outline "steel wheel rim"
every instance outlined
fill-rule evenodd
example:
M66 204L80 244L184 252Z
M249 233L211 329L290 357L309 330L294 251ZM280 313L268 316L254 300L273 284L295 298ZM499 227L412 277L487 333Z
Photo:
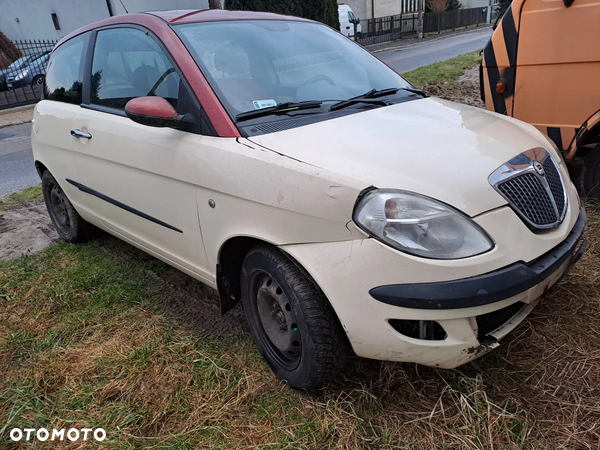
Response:
M50 190L50 210L55 222L56 226L60 228L64 232L68 234L70 230L70 220L66 204L66 198L63 193L57 185L53 184Z
M257 317L261 327L257 331L259 338L264 344L265 349L278 364L288 370L292 370L298 366L302 353L302 343L298 323L289 299L281 287L273 277L266 272L258 271L253 274L250 282L253 311Z
M44 78L42 77L38 77L35 84L39 85L43 84L44 80Z

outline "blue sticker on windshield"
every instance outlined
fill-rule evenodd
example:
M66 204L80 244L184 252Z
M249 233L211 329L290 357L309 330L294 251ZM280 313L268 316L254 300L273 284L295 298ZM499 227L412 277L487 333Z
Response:
M254 108L256 109L260 109L264 108L277 106L277 102L276 101L272 99L267 99L269 100L261 100L253 101Z

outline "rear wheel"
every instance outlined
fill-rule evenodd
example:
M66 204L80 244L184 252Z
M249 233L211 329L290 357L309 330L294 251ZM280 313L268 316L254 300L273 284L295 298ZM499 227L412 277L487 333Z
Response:
M332 308L320 290L293 262L277 249L267 246L258 246L250 251L244 261L241 275L243 304L252 335L263 357L278 377L296 389L312 389L320 386L331 379L343 368L350 351L350 346L344 331Z
M51 220L55 227L61 239L67 242L74 243L87 241L91 236L94 227L83 219L77 212L63 191L49 171L45 171L42 176L42 190L47 209Z
M600 143L593 149L592 149L583 162L583 167L581 171L580 178L581 189L584 196L600 201Z

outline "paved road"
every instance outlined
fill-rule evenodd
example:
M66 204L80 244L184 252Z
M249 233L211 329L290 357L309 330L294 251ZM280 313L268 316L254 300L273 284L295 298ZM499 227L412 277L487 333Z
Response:
M431 40L421 41L409 46L398 49L387 51L383 51L375 54L399 73L403 73L411 71L419 67L448 59L477 50L482 49L489 39L492 33L492 29L488 27L482 29L465 33L449 36Z
M40 180L34 167L30 136L31 130L31 124L28 123L0 129L0 196L32 186L39 184Z

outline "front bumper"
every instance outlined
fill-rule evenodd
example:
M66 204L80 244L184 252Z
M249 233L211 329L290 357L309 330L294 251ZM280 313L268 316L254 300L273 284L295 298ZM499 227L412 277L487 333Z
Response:
M554 274L568 261L567 269L564 274L579 260L586 248L586 241L576 250L585 227L585 213L582 208L578 219L568 237L556 247L530 264L519 262L497 271L478 276L457 280L443 282L389 285L377 287L370 290L370 294L374 299L391 305L417 309L448 309L465 308L490 304L516 296L543 283Z
M29 81L28 77L26 77L17 81L9 79L8 84L9 88L13 89L23 87L30 85L30 81Z
M572 209L559 228L541 235L533 235L509 208L501 208L476 218L500 245L487 254L455 261L426 260L397 252L373 239L322 244L289 245L281 247L306 269L323 290L336 312L357 355L375 359L410 362L444 368L453 368L470 361L499 345L498 341L522 322L546 291L563 277L584 252L585 244L578 248L585 222L584 210ZM527 263L515 263L515 255L520 255ZM529 257L523 256L545 247L543 251ZM426 336L418 334L424 325L427 330ZM493 261L507 261L503 264L494 266ZM387 287L379 291L372 286ZM441 280L436 283L426 283L432 280ZM489 284L480 284L487 279Z

